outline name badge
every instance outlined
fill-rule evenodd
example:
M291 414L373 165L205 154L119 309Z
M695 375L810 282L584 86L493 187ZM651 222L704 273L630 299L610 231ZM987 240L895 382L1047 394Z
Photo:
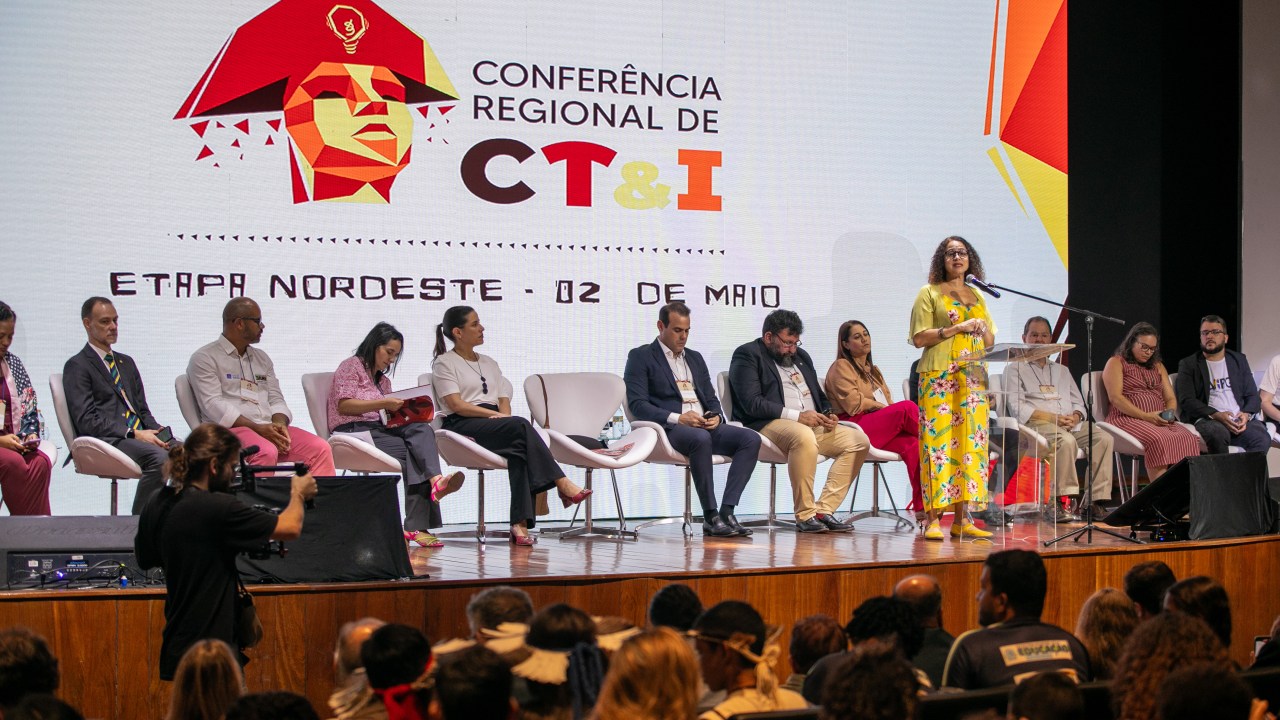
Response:
M1049 385L1043 384L1039 386L1040 392L1045 400L1057 400L1061 398L1054 385Z
M887 400L884 393L880 388L876 388L873 393L873 396L876 401L882 404L887 405Z
M3 418L8 410L6 401L0 400L0 418Z
M242 399L255 404L259 404L258 395L259 391L259 387L257 383L251 380L240 379L240 394Z
M677 380L677 386L680 392L683 403L687 404L691 404L699 402L694 386L691 380Z
M799 391L801 397L805 398L809 397L811 393L801 373L797 371L790 371L790 379Z

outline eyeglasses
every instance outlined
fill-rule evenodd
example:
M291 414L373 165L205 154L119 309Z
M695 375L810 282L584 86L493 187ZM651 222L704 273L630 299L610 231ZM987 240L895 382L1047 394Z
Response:
M1135 341L1137 349L1153 353L1158 350L1158 346L1151 346L1144 343L1140 341Z
M779 343L782 348L800 348L803 344L801 340L798 340L790 342L781 340L781 338L775 335Z
M1221 336L1226 334L1224 330L1214 329L1209 330L1204 330L1200 331L1200 336L1203 337Z
M949 259L967 259L969 256L969 252L962 250L949 250L944 253L945 257Z
M262 325L261 315L257 317L244 317L238 318L241 320L254 322L255 324Z

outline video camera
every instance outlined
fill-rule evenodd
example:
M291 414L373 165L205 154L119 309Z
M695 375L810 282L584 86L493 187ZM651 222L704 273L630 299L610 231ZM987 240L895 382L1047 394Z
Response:
M310 470L304 462L272 466L250 465L246 459L260 451L258 445L241 448L239 455L239 468L236 477L230 485L230 492L235 493L246 491L252 493L256 492L258 474L273 474L289 472L299 476L307 474ZM243 554L252 559L263 560L274 554L284 558L288 551L283 541L269 540L263 545L253 550L245 551ZM274 515L280 515L281 508L259 505L253 505L254 509ZM308 509L314 508L314 500L307 500L304 506Z

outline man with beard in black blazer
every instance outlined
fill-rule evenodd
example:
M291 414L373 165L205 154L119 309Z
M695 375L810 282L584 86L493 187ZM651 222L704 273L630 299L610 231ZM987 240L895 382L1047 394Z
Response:
M139 514L147 502L163 485L165 465L172 440L161 439L162 427L149 410L141 377L133 358L111 349L118 336L118 315L111 301L102 297L91 297L82 304L81 316L89 340L82 350L65 363L63 377L64 390L73 425L78 435L95 437L112 445L139 464L142 473L132 506L132 514Z
M810 356L800 347L803 324L796 312L779 309L770 313L763 322L762 337L738 347L732 356L729 379L732 393L734 419L759 432L787 454L797 528L801 532L847 532L853 529L851 524L837 520L834 514L844 499L870 448L869 440L861 429L839 424L837 416L831 410ZM821 493L815 501L813 486L819 454L835 459Z

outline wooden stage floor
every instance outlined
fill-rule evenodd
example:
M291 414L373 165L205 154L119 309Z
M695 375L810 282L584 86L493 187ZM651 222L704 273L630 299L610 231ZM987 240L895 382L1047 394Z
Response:
M342 623L368 615L422 627L433 641L467 635L465 604L478 589L498 584L516 585L528 592L537 606L564 601L598 615L617 615L643 624L650 595L669 582L688 583L708 606L727 598L752 602L768 622L784 625L783 648L789 640L789 624L804 616L825 612L843 623L864 599L889 593L898 579L917 572L938 576L944 589L943 626L956 634L976 626L978 579L983 559L994 550L1018 547L1044 553L1050 581L1044 620L1071 629L1084 599L1103 586L1121 587L1123 573L1138 562L1155 559L1166 561L1179 578L1205 574L1222 581L1231 597L1235 634L1231 649L1233 660L1248 665L1252 636L1267 632L1280 606L1280 536L1136 545L1095 533L1092 544L1070 541L1045 549L1041 542L1077 526L1020 521L988 541L926 541L913 530L894 530L888 520L861 521L853 534L802 535L790 530L756 531L751 538L715 539L683 536L679 524L647 528L638 542L598 538L561 540L545 535L533 548L513 547L502 539L491 539L483 548L472 538L448 538L445 548L412 550L414 569L431 577L420 581L260 586L252 587L268 637L252 651L245 677L250 690L286 689L305 694L320 711L332 687L332 651L337 629ZM130 719L162 716L170 688L156 676L163 617L163 589L0 591L0 627L21 623L47 636L62 663L62 695L90 717Z

